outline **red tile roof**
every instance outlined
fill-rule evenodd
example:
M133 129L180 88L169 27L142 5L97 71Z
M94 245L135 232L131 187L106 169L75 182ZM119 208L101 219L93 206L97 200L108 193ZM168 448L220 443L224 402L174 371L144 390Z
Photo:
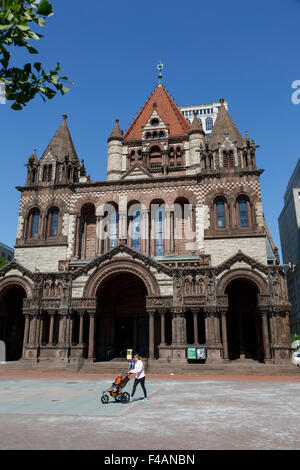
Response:
M157 86L132 123L124 136L124 140L132 140L141 139L141 132L142 128L147 122L153 111L153 104L156 103L156 110L166 125L169 125L169 136L181 136L186 134L190 131L190 126L171 97L163 86Z

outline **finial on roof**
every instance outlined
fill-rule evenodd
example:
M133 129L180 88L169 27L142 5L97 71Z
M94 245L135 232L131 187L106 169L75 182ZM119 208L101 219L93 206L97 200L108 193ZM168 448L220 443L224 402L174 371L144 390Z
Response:
M165 67L164 64L162 64L161 60L160 60L157 66L157 68L159 71L158 79L159 83L158 81L158 86L162 86L162 71Z
M115 139L116 140L123 140L123 133L120 128L119 125L119 119L115 119L115 125L108 140L108 143L111 140Z
M221 104L224 104L225 100L224 98L220 98L220 100L219 100Z
M69 117L65 114L62 115L64 116L62 116L64 120L65 120Z

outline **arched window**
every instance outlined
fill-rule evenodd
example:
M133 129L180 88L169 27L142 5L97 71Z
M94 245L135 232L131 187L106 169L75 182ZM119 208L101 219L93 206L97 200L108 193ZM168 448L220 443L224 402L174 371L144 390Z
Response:
M49 183L52 179L52 165L45 165L43 166L42 181L44 182L48 181Z
M50 237L56 237L58 234L58 228L59 214L59 210L56 208L51 208L48 214L47 229L47 236Z
M248 201L245 199L240 199L238 200L239 216L239 221L240 227L247 227L249 226L248 213L248 207L247 209Z
M164 132L162 131L160 131L159 136L160 139L164 138Z
M228 151L223 151L223 167L226 168L232 168L235 166L233 150Z
M33 238L38 236L39 228L39 223L40 213L39 209L34 209L30 212L28 221L29 225L29 230L28 232L29 238Z
M176 165L177 167L181 167L182 165L181 150L180 146L179 148L178 146L176 149Z
M210 117L208 117L208 119L207 117L205 121L206 125L206 131L209 131L213 129L213 119Z
M48 176L47 178L49 183L52 179L52 165L49 165L48 168Z
M150 140L151 138L151 133L149 132L147 132L146 137L147 140Z
M216 207L216 214L217 224L217 228L224 228L226 227L225 212L225 205L224 201L220 199L221 200L216 201L215 205Z
M118 225L119 215L117 210L114 210L110 212L109 217L109 249L111 249L115 248L118 244Z
M150 169L154 170L157 169L161 169L161 164L162 160L161 149L157 146L155 146L150 149Z
M96 229L96 223L95 206L91 203L85 203L81 209L80 224L79 250L79 257L82 259L93 259L96 254L96 242L97 238Z
M139 203L135 203L137 204L133 204L129 207L128 214L128 233L129 243L134 250L139 251L141 250L141 208Z
M43 169L42 180L44 182L46 181L48 169L47 165L44 165Z
M164 219L163 215L164 213L163 208L160 207L155 210L154 222L155 224L155 256L164 256L164 232L163 225Z
M156 140L158 139L158 135L157 132L154 132L153 135L153 139Z

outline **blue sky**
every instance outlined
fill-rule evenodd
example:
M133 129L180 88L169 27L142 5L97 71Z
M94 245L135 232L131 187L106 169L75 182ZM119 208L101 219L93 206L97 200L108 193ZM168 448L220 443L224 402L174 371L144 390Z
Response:
M191 1L166 0L147 2L139 0L106 2L97 0L86 2L70 0L53 0L54 16L48 20L42 32L45 36L38 44L34 42L40 53L38 60L50 68L59 60L64 72L75 84L67 95L56 97L45 104L39 97L22 111L12 111L8 104L0 105L1 121L1 181L0 194L1 214L0 241L13 247L15 240L20 193L14 188L26 182L26 162L36 147L39 158L60 124L64 113L68 115L68 124L79 157L84 158L88 173L93 180L104 180L106 175L107 139L114 125L115 118L120 118L120 128L126 129L157 84L157 71L155 67L160 58L166 66L163 83L178 105L208 103L223 97L228 100L230 113L243 136L246 130L260 147L257 151L257 166L266 170L261 177L262 200L265 216L276 245L280 248L280 243L277 220L283 205L283 195L290 176L300 156L300 106L292 103L292 82L300 79L299 34L300 0L285 0L241 2L236 0ZM38 59L18 50L17 61L23 62Z

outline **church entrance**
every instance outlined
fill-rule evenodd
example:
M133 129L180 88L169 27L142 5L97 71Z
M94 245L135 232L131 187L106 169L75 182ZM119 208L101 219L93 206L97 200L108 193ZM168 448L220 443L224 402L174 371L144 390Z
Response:
M126 349L133 349L133 353L139 353L142 357L147 357L149 352L149 321L146 309L146 300L147 290L142 280L137 276L130 273L124 272L108 276L99 288L97 294L98 300L96 320L95 347L96 360L100 361L114 359L112 358L126 357Z
M25 318L22 312L23 300L26 296L25 290L20 285L15 285L6 289L0 296L0 340L5 343L6 351L6 361L18 361L22 356L23 340L24 334Z
M229 309L227 315L228 352L230 360L254 360L262 362L264 357L263 348L261 319L258 314L257 305L257 289L251 282L244 280L235 280L230 282L226 289L226 294L228 294Z

